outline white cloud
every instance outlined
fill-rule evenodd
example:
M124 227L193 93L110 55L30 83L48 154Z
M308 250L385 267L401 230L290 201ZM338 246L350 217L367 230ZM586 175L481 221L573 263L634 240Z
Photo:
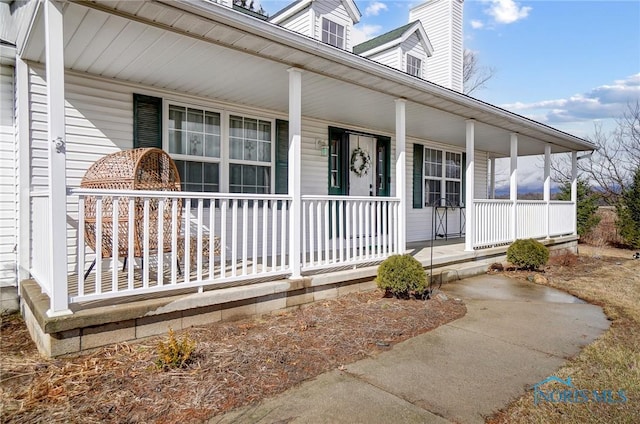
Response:
M382 29L382 26L376 25L361 24L353 27L351 35L352 43L354 46L364 42L378 35Z
M630 101L640 100L640 73L622 79L614 81L610 84L606 84L592 89L587 92L577 94L564 99L541 100L537 102L527 103L518 102L500 106L508 110L522 114L544 123L554 124L572 122L579 122L587 120L602 120L620 117Z
M517 2L513 0L487 0L490 2L490 6L484 11L487 15L492 16L496 23L507 24L516 22L527 17L532 9L532 7L526 6L522 6Z
M473 29L480 29L484 27L484 23L482 21L476 20L471 20L470 24Z
M378 16L381 11L385 11L389 9L388 8L386 4L378 1L373 1L375 2L372 2L366 7L365 12L365 16Z

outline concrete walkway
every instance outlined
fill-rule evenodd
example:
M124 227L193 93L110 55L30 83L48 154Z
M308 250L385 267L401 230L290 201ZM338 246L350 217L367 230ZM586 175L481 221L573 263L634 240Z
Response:
M444 290L448 295L463 299L469 310L464 317L434 330L396 345L388 352L348 365L346 369L329 372L275 397L253 406L243 408L213 419L210 423L446 423L451 422L478 423L522 394L534 384L553 374L564 362L598 337L610 326L601 309L557 290L499 276L484 275L448 284Z

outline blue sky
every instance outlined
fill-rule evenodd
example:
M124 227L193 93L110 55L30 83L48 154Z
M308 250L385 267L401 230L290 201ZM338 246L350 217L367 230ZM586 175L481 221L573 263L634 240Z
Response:
M600 122L605 129L614 129L614 119L623 113L628 102L640 99L640 0L601 1L569 0L559 1L537 0L465 0L464 5L464 47L476 51L481 65L493 68L495 73L485 89L474 92L473 96L581 137L593 134L594 122ZM354 37L361 42L408 23L409 9L421 3L421 0L375 0L371 1L355 0L363 16L354 33ZM271 15L291 2L277 0L260 0L263 6Z

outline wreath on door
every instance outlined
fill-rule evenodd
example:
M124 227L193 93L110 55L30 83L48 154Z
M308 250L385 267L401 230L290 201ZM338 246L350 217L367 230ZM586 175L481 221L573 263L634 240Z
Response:
M365 151L358 146L352 153L350 163L350 170L356 174L359 177L366 175L371 167L371 159L369 153Z

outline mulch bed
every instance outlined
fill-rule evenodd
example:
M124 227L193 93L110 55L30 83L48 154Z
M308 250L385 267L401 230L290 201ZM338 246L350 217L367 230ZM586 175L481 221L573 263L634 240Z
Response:
M327 371L390 349L395 344L461 317L467 312L461 301L444 297L424 301L384 298L381 291L346 295L341 298L317 303L294 311L253 319L191 328L178 334L179 340L186 334L198 343L192 363L186 368L162 371L156 367L158 338L136 343L120 344L74 358L46 360L39 356L20 316L3 317L1 327L0 421L9 423L98 422L130 423L141 422L174 423L202 422L211 417L274 395Z

